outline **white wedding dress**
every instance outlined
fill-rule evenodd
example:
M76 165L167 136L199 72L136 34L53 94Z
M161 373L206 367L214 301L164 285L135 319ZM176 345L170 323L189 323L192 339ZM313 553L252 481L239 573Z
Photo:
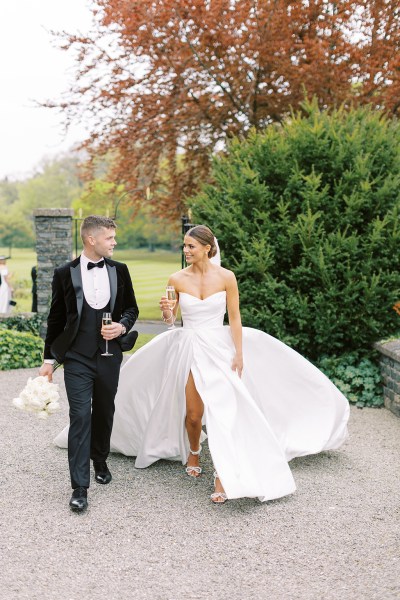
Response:
M326 376L300 355L276 339L258 330L243 327L244 370L242 379L231 369L234 347L230 328L222 325L226 308L226 291L221 291L203 300L181 291L179 299L184 326L159 335L133 355L122 368L115 404L116 408L111 443L112 451L136 457L135 467L145 468L159 459L180 460L185 465L189 452L189 443L185 427L185 387L190 371L205 407L204 418L212 459L228 498L257 497L264 501L284 496L295 491L295 484L287 461L295 457L338 448L346 438L349 407L346 399ZM67 429L54 442L64 447L67 443Z

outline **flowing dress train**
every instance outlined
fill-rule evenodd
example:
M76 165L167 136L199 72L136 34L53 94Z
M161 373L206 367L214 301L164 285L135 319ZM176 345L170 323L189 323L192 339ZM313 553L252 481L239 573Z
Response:
M251 328L243 327L243 345L244 367L242 379L230 368L235 350L229 326L222 325L226 308L226 291L220 291L203 300L182 291L179 297L183 326L159 335L133 355L121 369L111 441L112 451L136 457L135 466L142 469L160 459L179 460L185 465L189 451L189 443L185 427L185 388L190 371L204 404L204 417L211 456L228 498L257 497L264 501L284 496L295 491L295 484L288 463L291 458L338 448L346 438L349 409L347 400L328 378L302 356L268 334ZM66 447L66 434L64 430L54 442Z

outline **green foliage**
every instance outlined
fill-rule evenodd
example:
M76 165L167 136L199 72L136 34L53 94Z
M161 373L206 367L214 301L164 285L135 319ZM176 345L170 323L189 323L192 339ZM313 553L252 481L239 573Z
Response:
M18 248L33 247L35 242L33 212L36 208L57 207L73 207L77 216L87 216L91 214L107 214L111 216L117 215L117 240L120 248L147 248L152 251L159 248L176 250L180 244L180 222L173 223L157 216L143 185L135 191L126 190L124 186L112 183L104 179L107 168L111 168L112 162L110 157L102 163L98 162L94 179L84 183L79 174L79 155L74 152L43 162L35 175L24 180L16 182L5 179L0 182L0 211L2 215L0 222L0 246Z
M31 333L14 331L1 328L0 331L0 370L5 370L21 368L29 368L38 366L42 363L43 347L43 343L42 339L36 336Z
M33 208L39 208L70 207L73 201L81 192L83 188L83 183L79 176L79 157L76 153L64 154L52 160L43 161L36 174L18 185L19 199L19 204L20 208L25 215L31 215Z
M331 380L348 399L351 403L355 403L360 408L365 406L376 407L381 407L384 403L382 382L380 368L378 362L366 357L360 358L359 353L354 352L345 354L339 357L324 357L318 362L318 366Z
M153 209L148 205L140 207L140 202L144 202L143 198L137 197L125 191L124 186L115 184L101 179L95 179L88 184L80 197L75 200L72 205L76 215L80 214L84 217L90 214L108 214L113 217L116 213L118 248L147 248L151 251L162 248L167 249L176 249L181 242L180 223L174 224L156 216ZM142 197L144 192L140 190Z
M126 355L134 354L137 351L149 342L156 336L152 334L146 334L140 333L138 337L137 341L134 347L131 351L123 353Z
M40 336L40 329L44 319L46 315L35 313L30 316L26 316L22 314L18 314L12 315L8 317L0 319L0 329L4 329L16 331L21 332L29 332L36 336Z
M33 247L34 243L33 221L29 218L26 218L17 207L19 203L16 203L4 211L0 223L0 241L2 246L9 247ZM3 209L0 203L0 210L4 210Z
M260 328L281 339L313 360L324 354L339 355L350 350L368 349L372 343L394 331L396 315L391 306L400 298L400 229L398 224L400 176L400 123L385 118L381 113L365 108L348 111L321 112L315 101L303 105L303 115L294 115L281 126L270 125L263 133L252 132L245 140L233 139L226 154L214 159L213 182L191 201L194 222L209 224L220 241L223 265L235 272L239 283L243 324Z
M26 247L34 245L33 211L37 208L56 207L70 207L73 199L80 195L83 184L78 175L78 167L79 157L75 152L51 160L43 161L34 175L22 181L16 182L11 182L6 179L0 182L0 209L2 216L0 223L0 246Z

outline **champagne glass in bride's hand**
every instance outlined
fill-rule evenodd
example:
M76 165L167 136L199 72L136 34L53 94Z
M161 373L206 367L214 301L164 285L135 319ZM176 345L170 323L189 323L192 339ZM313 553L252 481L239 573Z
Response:
M176 304L176 292L174 286L167 286L166 289L166 295L169 305L169 307L171 311L172 323L168 328L169 329L174 329L175 327L173 318L174 320L173 310Z
M108 325L112 325L112 317L111 313L107 312L103 312L102 319L102 325L104 326ZM106 349L105 353L102 353L101 356L113 356L113 354L108 352L108 341L107 339L105 340L106 344Z

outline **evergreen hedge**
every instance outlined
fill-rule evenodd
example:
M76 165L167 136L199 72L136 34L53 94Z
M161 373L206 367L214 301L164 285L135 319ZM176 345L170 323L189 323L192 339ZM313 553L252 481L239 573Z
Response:
M0 371L5 370L23 368L38 367L42 364L43 350L44 345L42 339L30 333L10 330L4 328L0 328Z
M29 315L21 314L17 314L19 313L0 319L0 328L23 332L22 331L33 333L35 335L39 336L42 324L46 317L46 315L39 313L33 313Z
M234 139L230 144L227 153L214 159L212 183L190 201L194 222L208 224L219 238L224 266L233 270L238 278L243 324L267 331L314 360L326 355L337 356L349 351L368 352L372 343L396 330L398 316L391 307L400 297L400 230L398 226L400 178L400 125L369 108L347 110L319 111L316 101L304 103L302 114L293 115L281 126L270 125L263 133L251 132L246 139Z

